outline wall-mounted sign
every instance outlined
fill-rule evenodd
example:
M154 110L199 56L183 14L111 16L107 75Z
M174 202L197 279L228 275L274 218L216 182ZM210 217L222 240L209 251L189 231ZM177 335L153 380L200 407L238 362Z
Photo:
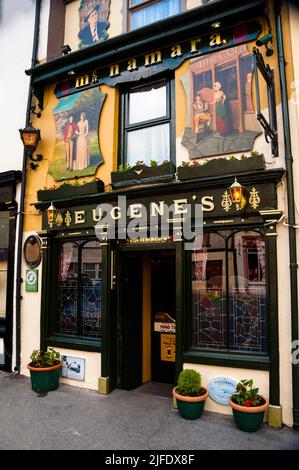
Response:
M236 392L236 388L237 382L233 379L226 377L216 377L209 382L208 387L208 392L210 397L216 402L223 405L228 405L228 400L230 396Z
M162 332L175 333L176 331L176 324L174 323L169 323L155 322L154 325L154 331L157 332Z
M61 356L62 362L62 367L61 371L62 377L77 380L84 381L85 377L85 359L81 358L63 355Z
M162 361L175 362L175 342L176 338L175 335L171 334L161 334L161 359Z
M26 240L24 244L24 250L23 248L24 258L26 263L28 267L33 268L35 268L40 264L41 260L41 243L40 238L34 235L30 235Z
M59 98L76 92L82 89L97 87L101 84L106 84L110 86L115 86L120 83L139 81L167 70L174 70L180 66L186 59L195 57L215 51L229 48L247 42L255 40L259 34L260 26L257 22L253 21L246 24L238 25L233 28L196 37L164 47L157 46L156 50L150 50L140 56L125 58L117 63L111 64L104 67L86 72L84 75L74 77L57 84L55 91L56 97Z
M27 269L26 271L26 275L25 288L26 292L38 292L38 270L36 269Z

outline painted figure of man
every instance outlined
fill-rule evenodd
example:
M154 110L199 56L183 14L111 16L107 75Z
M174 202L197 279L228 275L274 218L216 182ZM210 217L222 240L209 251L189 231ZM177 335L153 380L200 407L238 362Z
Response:
M74 140L76 136L76 131L78 132L79 129L72 115L71 115L67 124L66 125L64 134L64 138L66 153L66 165L67 169L75 169L73 168L74 162Z
M201 123L205 123L207 130L209 130L211 122L211 115L209 112L209 106L207 102L203 101L201 94L198 92L195 98L194 105L193 103L194 115L194 121L195 133L198 134L199 132Z
M108 22L104 21L98 21L99 5L94 5L89 11L85 17L83 22L88 23L79 33L78 36L84 46L88 46L104 40L108 37L107 31L106 30L108 26Z

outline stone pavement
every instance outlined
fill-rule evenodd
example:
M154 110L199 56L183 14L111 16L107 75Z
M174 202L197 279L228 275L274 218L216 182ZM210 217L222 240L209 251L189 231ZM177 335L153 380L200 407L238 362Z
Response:
M111 395L103 396L93 391L61 384L59 388L42 397L31 390L30 379L22 376L0 372L0 450L16 450L35 449L90 450L94 449L111 450L239 450L263 449L272 450L286 449L290 450L299 449L299 432L285 427L280 430L273 429L265 425L259 432L249 434L240 431L235 427L232 417L209 412L205 412L201 419L194 421L183 420L172 407L172 399L137 391L116 390Z

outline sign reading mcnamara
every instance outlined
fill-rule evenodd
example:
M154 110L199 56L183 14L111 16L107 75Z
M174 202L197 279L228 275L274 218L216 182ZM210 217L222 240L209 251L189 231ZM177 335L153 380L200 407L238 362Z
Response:
M260 27L257 22L253 21L245 25L240 25L228 30L224 30L220 32L216 32L177 43L170 46L162 47L139 56L127 58L121 61L87 72L80 76L75 76L62 82L58 83L55 89L55 93L58 98L71 94L83 89L89 88L103 84L114 86L120 83L138 81L166 70L173 70L182 64L184 60L221 49L232 47L239 44L251 41L256 39L259 33Z

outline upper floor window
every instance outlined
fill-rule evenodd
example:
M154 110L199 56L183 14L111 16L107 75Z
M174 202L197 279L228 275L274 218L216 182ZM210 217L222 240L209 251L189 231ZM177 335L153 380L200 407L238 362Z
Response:
M145 26L151 23L159 21L173 15L180 13L184 8L184 0L128 0L129 20L129 29L132 30Z
M170 93L171 83L165 79L157 82L130 88L123 96L123 121L124 125L122 134L123 136L122 163L126 163L131 166L135 165L137 161L142 161L148 166L153 159L159 164L166 160L170 160L171 150L171 106Z

